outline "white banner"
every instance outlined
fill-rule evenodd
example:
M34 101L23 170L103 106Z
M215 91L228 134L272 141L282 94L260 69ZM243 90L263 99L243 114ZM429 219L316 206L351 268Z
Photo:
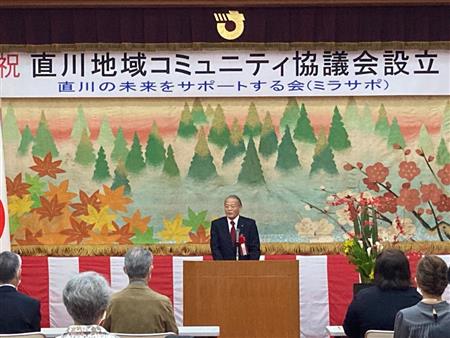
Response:
M139 97L271 96L346 96L399 95L450 95L450 51L414 50L356 51L304 51L300 50L280 51L243 51L223 50L219 51L98 52L54 53L49 52L27 53L4 53L0 55L0 94L3 98L26 97Z

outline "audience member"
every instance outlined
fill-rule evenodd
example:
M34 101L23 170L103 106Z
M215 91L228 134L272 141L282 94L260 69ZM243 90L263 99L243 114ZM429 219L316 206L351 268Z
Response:
M136 247L129 250L125 256L124 272L128 275L129 281L129 285L124 289L112 296L111 302L107 310L103 326L111 332L122 333L152 333L173 332L178 333L178 329L176 325L172 305L169 298L156 292L149 288L148 284L153 267L153 257L150 251L143 248Z
M63 291L63 301L67 311L74 321L74 325L69 326L67 330L60 338L82 337L103 338L112 338L116 337L107 332L103 327L99 326L109 302L111 291L104 277L95 272L85 272L77 275L70 279Z
M447 275L448 269L446 263L440 258L436 256L425 256L420 260L417 268L416 277L418 286L423 296L422 301L411 307L401 310L397 315L395 322L395 327L394 338L441 338L450 337L450 305L445 301L441 297L448 283Z
M344 328L346 335L350 338L363 338L366 331L371 329L384 330L393 330L396 315L399 310L416 304L421 300L421 296L411 285L409 264L405 255L402 251L395 249L386 249L379 254L376 259L374 273L374 286L359 291L354 297L347 311L344 322Z
M5 251L0 254L0 333L5 334L16 333L33 332L40 331L40 302L18 291L17 288L20 282L21 274L21 261L20 256L11 252Z

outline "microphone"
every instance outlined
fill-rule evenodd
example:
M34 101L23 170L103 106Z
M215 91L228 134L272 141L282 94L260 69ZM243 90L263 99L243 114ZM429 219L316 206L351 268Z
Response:
M240 230L237 226L236 228L236 232L235 243L236 259L237 260L239 260L239 244Z

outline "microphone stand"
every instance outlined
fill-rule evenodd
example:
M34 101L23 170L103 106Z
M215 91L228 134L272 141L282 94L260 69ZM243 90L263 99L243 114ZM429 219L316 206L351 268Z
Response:
M239 236L240 231L238 227L236 225L236 231L235 246L236 256L236 260L239 260L239 238L240 234Z

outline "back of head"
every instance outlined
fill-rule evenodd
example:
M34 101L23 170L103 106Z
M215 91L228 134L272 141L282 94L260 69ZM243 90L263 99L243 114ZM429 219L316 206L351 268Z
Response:
M5 252L0 253L0 284L5 284L12 283L17 277L18 279L18 274L20 269L21 263L20 257L16 254L8 251L3 251Z
M437 256L429 255L431 256L424 256L419 262L417 267L416 276L417 282L421 290L426 293L430 295L439 297L443 293L447 286L448 282L447 274L448 270L447 264L441 258Z
M107 282L104 277L95 272L85 272L77 275L70 279L63 291L63 301L66 308L71 317L73 318L76 324L87 325L98 324L104 313L109 303L111 292Z
M149 271L152 265L153 259L152 253L148 250L144 248L139 247L135 247L127 251L124 262L124 267L126 273L130 279L143 279L148 277Z
M374 281L377 286L384 290L395 289L407 289L411 284L411 274L408 259L402 251L397 249L385 249L376 258L374 274Z

